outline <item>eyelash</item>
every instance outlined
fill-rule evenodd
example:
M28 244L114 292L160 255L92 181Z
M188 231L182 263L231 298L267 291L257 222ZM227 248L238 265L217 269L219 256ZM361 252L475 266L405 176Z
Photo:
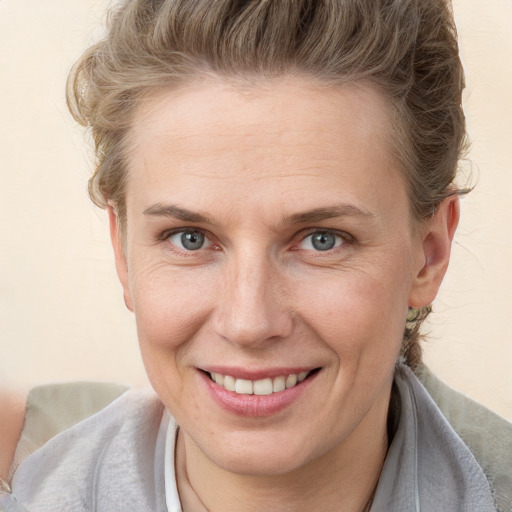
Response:
M182 227L176 229L165 231L158 237L159 241L166 242L170 246L172 251L181 255L193 256L195 253L205 249L212 248L212 250L220 250L220 244L215 243L212 236L207 232L199 228L192 228ZM301 250L298 246L309 238L318 233L326 234L335 236L341 243L324 251L311 249L304 249L319 256L331 254L335 251L344 249L347 244L354 244L355 240L353 236L343 231L339 231L330 229L315 228L309 229L306 233L301 232L292 237L297 241L293 243L292 250L297 251ZM172 236L186 233L201 233L210 244L206 247L202 247L196 250L188 250L179 248L169 240Z
M213 237L203 230L196 228L192 228L182 227L176 229L165 231L158 237L160 241L167 242L167 244L171 249L172 251L181 255L193 256L195 252L199 252L206 247L202 247L196 250L188 250L180 248L170 241L170 238L175 235L187 233L198 233L203 235L205 239L209 244L207 248L211 246L215 249L220 246L212 241Z
M354 238L346 232L329 229L314 228L316 229L308 230L307 234L301 234L299 240L297 244L298 245L304 242L309 238L316 234L330 235L336 237L335 246L322 251L323 250L306 249L320 256L324 254L328 255L338 250L343 250L345 245L355 242ZM313 240L309 243L313 246ZM294 250L301 250L298 248Z

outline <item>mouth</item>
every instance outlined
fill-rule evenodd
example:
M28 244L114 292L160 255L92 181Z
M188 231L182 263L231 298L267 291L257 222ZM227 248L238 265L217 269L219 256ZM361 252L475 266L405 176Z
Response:
M224 410L239 417L254 418L263 418L273 416L287 409L300 398L313 383L322 368L288 368L250 371L242 369L236 369L221 367L200 370L210 397Z
M267 396L282 392L289 389L294 388L320 371L320 367L311 370L294 373L288 373L285 375L279 375L275 377L268 377L256 380L237 378L232 376L214 372L205 372L212 382L229 392L233 392L240 395L246 395Z

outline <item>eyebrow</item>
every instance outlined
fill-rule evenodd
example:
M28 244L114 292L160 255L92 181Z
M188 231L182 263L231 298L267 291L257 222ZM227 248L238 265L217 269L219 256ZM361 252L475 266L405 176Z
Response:
M364 208L350 204L341 204L327 207L318 208L292 215L284 220L284 224L287 225L301 224L318 222L324 220L341 217L355 217L374 218L375 214Z
M293 214L283 220L282 225L286 226L289 225L313 223L329 219L343 217L355 217L374 218L375 214L364 208L350 204L342 204L308 210L304 212ZM157 203L144 210L143 214L153 216L174 218L185 222L200 223L215 226L216 224L206 215L183 208L176 205L166 205Z
M181 220L185 222L199 223L213 225L215 224L208 216L182 208L176 205L164 205L160 203L157 203L144 210L143 214L146 215L161 217L169 217Z

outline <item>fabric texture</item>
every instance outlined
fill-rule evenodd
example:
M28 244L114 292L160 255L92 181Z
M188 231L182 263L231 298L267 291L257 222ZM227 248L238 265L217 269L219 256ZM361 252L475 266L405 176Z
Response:
M164 462L163 458L168 416L163 414L164 408L153 392L130 391L124 394L103 410L53 438L24 461L17 470L12 481L12 496L9 501L5 496L0 499L0 510L17 511L16 505L29 512L166 512L164 482Z
M176 486L171 491L178 502L165 506L164 462L166 430L177 432L177 427L167 414L163 414L163 406L154 394L131 391L123 395L102 411L60 434L24 461L16 472L12 484L13 494L0 496L0 510L12 512L85 512L148 511L177 512L181 511ZM420 382L408 368L398 368L395 383L399 392L400 414L398 426L384 466L371 510L375 512L403 511L488 512L510 512L512 504L501 486L495 496L501 500L498 509L494 504L488 477L467 446L455 432ZM501 440L504 446L512 441L506 422L493 415L490 420L479 410L482 420L494 422L506 439ZM507 482L512 473L510 466L501 476L491 461L492 453L484 457L495 480ZM468 413L474 403L467 404L456 395L458 406L451 404L452 416L460 407ZM434 376L422 375L433 389L437 385ZM452 402L439 383L439 391L448 404ZM483 436L478 449L486 453ZM173 474L170 485L177 486Z
M400 397L400 420L384 464L372 507L370 512L415 512L428 511L461 512L465 511L492 512L496 510L489 482L482 469L468 448L450 425L430 396L409 368L399 367L394 381L398 388Z
M512 512L512 425L494 412L449 387L431 372L425 365L421 365L415 372L418 378L438 406L442 413L471 451L484 471L492 487L497 508L501 512Z
M73 382L71 383L49 384L34 388L28 393L24 425L16 449L8 480L11 480L14 473L20 463L32 453L58 434L101 410L129 388L113 383Z

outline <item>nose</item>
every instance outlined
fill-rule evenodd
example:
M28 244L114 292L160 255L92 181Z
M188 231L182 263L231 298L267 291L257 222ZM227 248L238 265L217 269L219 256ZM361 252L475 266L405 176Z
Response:
M219 301L216 306L214 321L216 333L234 344L250 348L261 348L268 342L284 338L290 335L293 327L292 309L287 306L285 280L283 275L267 255L256 256L252 255L240 255L224 267L222 287L220 285Z

